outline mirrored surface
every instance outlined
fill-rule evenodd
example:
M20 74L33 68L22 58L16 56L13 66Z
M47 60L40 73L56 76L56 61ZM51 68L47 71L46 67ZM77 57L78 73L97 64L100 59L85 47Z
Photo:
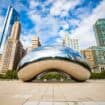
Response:
M32 50L32 51L27 54L26 55L20 62L18 68L20 68L27 64L41 60L48 59L62 59L69 60L75 62L77 62L86 66L89 68L88 65L84 59L78 52L73 50L73 49L67 47L61 46L41 46L43 47L36 48Z

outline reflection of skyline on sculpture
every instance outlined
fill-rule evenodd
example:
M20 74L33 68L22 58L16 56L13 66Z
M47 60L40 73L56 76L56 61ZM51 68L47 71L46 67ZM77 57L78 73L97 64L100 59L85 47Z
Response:
M58 46L57 45L55 46L51 45L53 46L44 46L37 48L35 48L24 57L20 63L20 66L25 65L25 63L32 62L42 59L47 58L51 58L49 57L53 58L57 58L55 57L61 58L75 60L79 61L77 60L82 60L83 59L81 55L76 51L72 51L74 50L68 47Z
M18 77L23 81L28 81L33 79L33 78L41 73L49 71L47 72L49 72L53 70L61 71L66 73L75 79L75 80L80 81L84 81L88 79L89 79L90 75L90 68L86 61L83 58L79 53L68 47L58 46L41 46L43 47L35 48L24 56L21 60L18 66Z

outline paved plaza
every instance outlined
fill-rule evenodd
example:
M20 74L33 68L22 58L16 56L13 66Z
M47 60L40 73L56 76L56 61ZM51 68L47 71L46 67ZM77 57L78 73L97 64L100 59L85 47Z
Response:
M88 80L87 82L81 83L74 82L68 83L25 83L18 80L8 81L1 80L0 83L0 105L105 105L105 80Z

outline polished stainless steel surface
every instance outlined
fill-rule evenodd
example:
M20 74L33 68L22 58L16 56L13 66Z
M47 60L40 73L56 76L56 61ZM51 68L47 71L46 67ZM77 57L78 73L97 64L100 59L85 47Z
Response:
M90 75L90 68L86 61L85 60L78 52L73 50L73 49L67 47L59 46L43 46L45 47L41 47L33 49L32 51L27 54L23 58L20 62L18 66L18 71L19 69L18 75L19 79L23 80L24 81L32 80L34 77L43 72L50 71L52 70L50 69L55 69L61 71L62 71L70 75L76 80L80 81L84 81L88 79L89 79Z
M19 67L20 68L25 65L36 61L46 59L47 58L52 59L56 58L55 59L59 58L58 59L62 58L63 59L71 60L75 62L82 62L83 64L88 66L88 65L85 60L78 52L73 50L73 49L67 47L59 46L46 46L37 48L34 49L30 52L23 58L19 64L18 68Z

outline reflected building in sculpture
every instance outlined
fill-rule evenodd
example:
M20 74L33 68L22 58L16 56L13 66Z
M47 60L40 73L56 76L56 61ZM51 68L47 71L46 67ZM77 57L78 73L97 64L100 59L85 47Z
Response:
M3 53L3 50L6 42L8 38L11 34L12 27L15 22L19 20L19 16L16 10L10 6L7 11L6 16L4 23L2 34L0 36L0 53Z
M84 81L88 79L89 79L90 75L90 68L89 66L82 57L79 53L68 47L58 46L43 46L45 47L41 47L33 49L32 51L25 55L21 61L20 62L18 66L18 75L19 79L23 80L24 81L28 81L33 79L33 78L41 73L53 70L61 71L66 73L68 74L76 80L79 81Z

